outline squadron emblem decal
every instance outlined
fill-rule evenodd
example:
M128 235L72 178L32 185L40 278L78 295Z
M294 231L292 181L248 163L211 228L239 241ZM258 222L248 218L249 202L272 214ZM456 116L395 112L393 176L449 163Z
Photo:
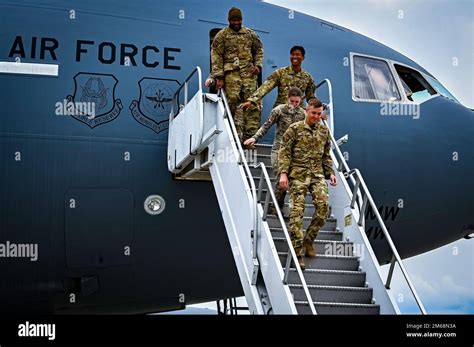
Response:
M89 73L80 72L74 76L74 84L75 86L73 95L69 95L66 99L69 111L69 115L89 126L91 128L107 123L117 118L123 108L121 100L115 98L115 91L118 81L114 76L109 74Z
M155 78L148 78L144 77L138 82L140 90L139 100L132 101L130 108L132 114L135 120L141 124L151 129L157 133L168 129L169 114L170 112L174 94L177 88L180 84L175 80Z

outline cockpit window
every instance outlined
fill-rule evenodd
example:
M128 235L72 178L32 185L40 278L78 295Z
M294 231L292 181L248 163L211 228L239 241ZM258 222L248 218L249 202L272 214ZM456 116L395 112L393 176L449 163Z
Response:
M396 70L404 87L406 96L407 96L408 100L418 103L420 103L428 99L433 95L437 93L436 91L418 71L414 70L402 65L394 64Z
M354 73L353 80L354 84L353 94L356 99L365 100L396 101L400 101L401 97L394 79L387 62L377 59L358 56L353 56L353 62L354 66L353 73Z
M439 94L458 103L460 102L443 86L440 82L433 78L425 74L423 74L423 75L431 85L432 86L434 87Z

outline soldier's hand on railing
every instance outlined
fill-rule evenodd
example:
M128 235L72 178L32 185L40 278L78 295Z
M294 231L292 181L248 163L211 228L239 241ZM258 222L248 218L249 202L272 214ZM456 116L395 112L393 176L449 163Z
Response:
M336 186L337 184L337 179L335 175L333 174L331 174L330 178L330 182L331 186Z
M239 108L243 109L245 111L252 106L252 102L251 101L247 101L239 105Z
M255 138L252 137L244 141L244 144L245 146L254 145L256 142Z
M286 191L288 188L288 178L286 173L282 173L280 176L279 185L280 188Z
M218 78L219 79L209 78L205 80L205 86L208 87L215 86L218 90L222 88L224 85L224 79Z
M217 79L216 84L216 89L218 90L222 88L223 88L223 87L225 83L224 79Z

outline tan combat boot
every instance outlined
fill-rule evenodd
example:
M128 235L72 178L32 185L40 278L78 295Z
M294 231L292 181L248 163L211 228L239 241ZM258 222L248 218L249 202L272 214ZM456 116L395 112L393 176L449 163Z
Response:
M316 253L313 242L310 240L305 238L303 244L306 250L305 256L311 258L312 258L316 257Z

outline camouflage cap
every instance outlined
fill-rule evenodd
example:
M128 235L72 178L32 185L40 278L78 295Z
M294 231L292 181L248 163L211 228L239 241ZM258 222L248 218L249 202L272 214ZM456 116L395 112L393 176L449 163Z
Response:
M240 9L236 7L232 7L229 11L228 16L228 20L235 19L242 19L242 13Z

